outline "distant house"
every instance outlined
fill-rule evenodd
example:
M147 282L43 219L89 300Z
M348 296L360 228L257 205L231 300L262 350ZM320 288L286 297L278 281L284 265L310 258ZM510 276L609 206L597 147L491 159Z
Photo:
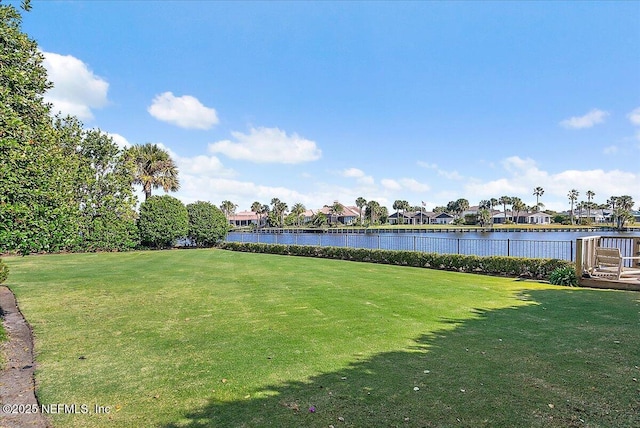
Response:
M505 212L497 212L492 215L492 220L493 224L503 224L507 221L518 224L551 224L551 217L549 214L541 212L519 212L516 219L515 213L511 211L507 211Z
M526 219L528 224L550 224L551 222L551 217L549 214L541 212L538 212L534 213L527 213L526 215Z
M434 224L452 224L454 221L455 217L447 213L443 212L433 216L431 219L431 223Z
M238 227L244 227L257 224L260 217L254 212L248 211L242 211L228 217L229 222L231 226Z
M399 212L395 212L387 217L390 224L401 224L408 225L415 224L415 219L413 213Z
M350 225L354 223L360 216L359 209L355 206L347 206L342 204L342 211L340 214L332 213L331 206L325 206L318 210L309 210L312 217L318 213L322 213L326 215L327 219L330 224L340 223L344 225ZM339 202L335 200L332 205ZM306 218L306 212L305 215Z

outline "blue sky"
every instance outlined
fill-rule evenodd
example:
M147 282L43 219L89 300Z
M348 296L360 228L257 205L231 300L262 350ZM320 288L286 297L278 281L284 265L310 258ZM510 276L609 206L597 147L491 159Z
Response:
M359 195L390 207L396 198L418 205L424 200L428 209L464 197L473 205L488 197L517 196L534 205L533 189L539 185L546 190L541 200L549 210L568 210L567 192L576 188L584 201L588 190L595 191L595 202L604 203L609 196L630 195L640 203L640 2L353 2L35 1L31 12L24 14L23 29L38 42L55 88L46 95L56 110L78 115L86 125L111 133L119 144L159 143L171 151L180 168L181 190L174 195L186 202L231 200L244 210L255 200L266 203L276 196L290 205L301 201L307 208L318 208L337 200L351 206Z

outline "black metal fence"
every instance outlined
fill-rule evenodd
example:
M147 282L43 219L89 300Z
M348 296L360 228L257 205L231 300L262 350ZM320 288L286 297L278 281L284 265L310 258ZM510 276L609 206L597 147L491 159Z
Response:
M256 233L230 232L227 237L227 242L243 242L292 245L304 245L397 250L403 250L449 254L475 255L482 256L508 256L532 258L551 258L575 261L575 241L553 241L498 239L482 239L448 238L421 236L367 234L334 234L312 233Z

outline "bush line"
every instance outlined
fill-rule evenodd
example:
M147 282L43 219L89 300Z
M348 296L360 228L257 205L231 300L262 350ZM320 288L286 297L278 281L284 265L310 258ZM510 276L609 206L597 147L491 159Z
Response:
M574 263L558 259L526 258L499 256L484 256L430 253L411 251L310 246L254 243L223 242L219 247L226 250L246 252L313 257L353 261L386 264L424 268L499 276L530 278L541 280L549 280L550 273L559 268L567 267L574 268Z

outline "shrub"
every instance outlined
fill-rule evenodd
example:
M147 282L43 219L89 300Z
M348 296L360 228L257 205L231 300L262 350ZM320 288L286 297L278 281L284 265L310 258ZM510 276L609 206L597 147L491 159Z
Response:
M214 245L223 240L229 230L229 224L225 216L219 208L208 202L198 201L186 206L188 217L188 238L196 245L200 247L209 247Z
M8 276L9 270L8 266L5 263L4 264L0 258L0 284L4 282L7 278Z
M558 267L552 271L549 277L549 282L555 285L574 286L578 286L578 278L574 269L569 266L565 266L563 267Z
M161 196L152 196L140 205L140 216L138 220L138 227L141 241L143 245L158 248L164 248L171 247L177 239L186 237L188 232L188 215L187 210L183 203L174 197L166 195Z
M236 251L290 255L325 258L427 268L473 273L480 273L493 275L539 279L549 279L551 272L560 267L574 270L573 263L557 259L539 259L496 256L485 257L469 255L426 253L422 252L334 247L299 246L295 245L277 245L254 243L225 242L221 244L221 248Z

